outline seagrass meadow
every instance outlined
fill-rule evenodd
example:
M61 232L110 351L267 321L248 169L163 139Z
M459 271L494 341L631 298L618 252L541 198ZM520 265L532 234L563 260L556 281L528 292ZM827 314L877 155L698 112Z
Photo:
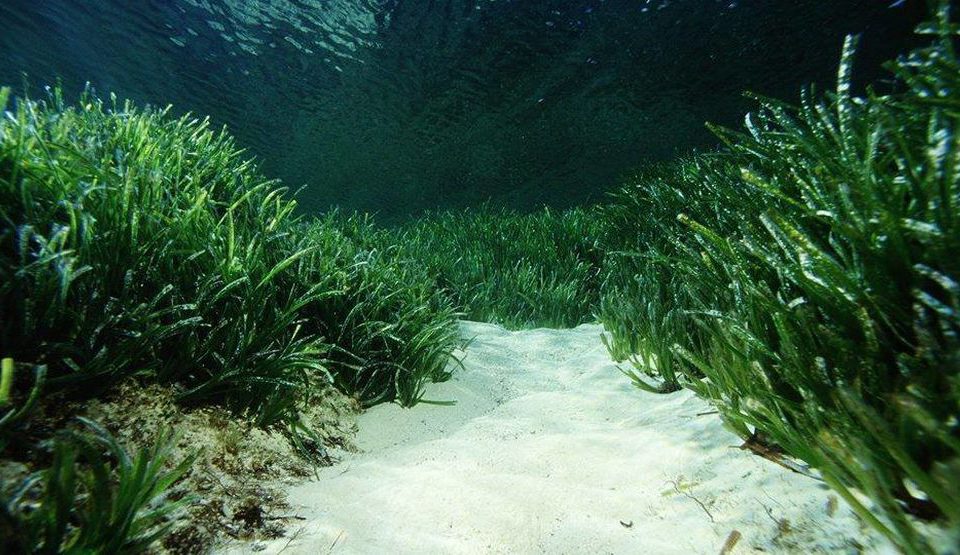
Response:
M3 419L3 448L29 451L38 431L29 425L30 412L38 402L90 398L128 379L171 385L181 404L220 404L260 426L278 426L297 447L318 440L300 417L304 407L326 387L336 387L365 404L394 400L407 406L420 400L423 381L444 379L449 352L457 340L452 305L430 289L427 275L399 262L392 247L373 247L375 231L360 218L332 215L309 222L291 215L295 205L277 184L260 176L224 132L209 130L207 122L85 96L69 106L55 89L45 101L20 100L1 124L3 180L2 338L4 347L3 404L10 407ZM86 480L74 475L74 460L86 451L65 446L86 441L71 434L55 440L55 456L45 478L28 477L5 507L27 545L40 549L136 550L156 535L159 515L149 503L182 472L161 473L163 444L130 463L133 483L109 487L110 475L98 460ZM104 492L106 500L87 498L78 537L70 528L72 506L91 491ZM38 486L46 493L39 510L30 509L30 493ZM109 442L102 429L95 428L97 437ZM8 89L0 97L6 106Z
M460 320L487 322L512 330L603 325L600 340L638 399L693 392L749 452L786 466L829 489L890 550L916 555L960 553L960 56L960 17L951 1L926 2L922 22L878 76L860 77L857 35L837 43L831 83L803 86L788 98L748 92L743 120L707 124L715 144L685 144L680 155L637 162L617 157L617 181L607 191L545 207L533 201L548 194L527 189L513 206L494 194L484 204L449 198L386 218L358 210L381 200L321 210L315 197L304 211L294 184L264 175L278 160L259 161L217 120L85 89L76 95L65 86L0 88L0 551L7 553L208 553L233 540L295 539L282 490L352 449L355 415L376 405L455 405L456 399L430 397L430 386L456 377L471 346ZM340 187L353 163L326 159L318 166L333 171ZM431 176L430 192L451 171L445 159ZM460 183L482 181L482 159ZM437 149L456 140L452 131L432 138ZM560 117L543 115L540 129L552 129ZM361 194L340 190L329 204ZM402 171L423 169L429 153ZM740 532L720 552L733 554ZM533 103L553 100L538 90Z

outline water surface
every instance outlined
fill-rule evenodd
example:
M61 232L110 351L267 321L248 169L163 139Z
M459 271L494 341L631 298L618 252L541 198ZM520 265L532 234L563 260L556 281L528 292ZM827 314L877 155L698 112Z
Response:
M206 115L229 128L261 162L265 171L298 189L303 210L314 212L333 206L378 212L388 221L425 209L471 205L486 199L524 209L546 203L561 207L594 199L638 166L716 144L703 122L736 125L751 103L740 95L744 89L793 100L804 83L830 85L844 34L864 33L858 68L862 81L882 75L878 62L906 49L925 3L919 0L893 3L875 0L157 0L4 0L0 5L0 82L17 85L25 71L34 90L59 78L70 91L79 91L88 80L97 90Z

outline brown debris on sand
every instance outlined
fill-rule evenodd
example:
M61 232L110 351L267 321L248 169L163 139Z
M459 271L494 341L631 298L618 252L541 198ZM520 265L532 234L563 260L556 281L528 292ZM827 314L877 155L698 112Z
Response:
M331 387L320 393L302 415L302 421L321 441L322 445L308 445L313 461L296 449L282 430L257 428L246 419L219 407L184 408L175 402L176 390L166 386L153 385L143 386L131 380L96 400L44 407L33 428L57 429L69 423L72 416L82 416L99 422L129 450L150 444L158 438L163 430L172 428L179 436L168 465L176 465L187 457L199 453L190 471L170 489L169 497L175 499L195 497L154 552L164 554L208 553L214 546L233 540L264 540L284 537L289 524L297 520L286 501L285 487L303 481L314 474L316 465L331 465L343 453L353 450L353 439L356 429L355 418L359 408L354 401ZM5 480L24 476L32 466L44 464L38 451L15 460L0 460L0 472Z

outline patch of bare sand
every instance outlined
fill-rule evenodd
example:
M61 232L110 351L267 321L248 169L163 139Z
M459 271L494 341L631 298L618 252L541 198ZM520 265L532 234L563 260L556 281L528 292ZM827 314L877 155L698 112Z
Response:
M409 410L392 405L377 406L359 417L358 453L318 473L317 479L290 490L291 511L303 519L285 538L255 543L238 543L223 551L230 554L263 553L568 553L715 553L732 544L731 553L883 553L895 551L884 539L865 529L851 511L818 481L799 475L740 449L741 440L724 428L707 403L686 391L663 396L639 392L614 367L600 341L601 327L588 325L571 330L539 330L509 332L493 325L463 322L464 335L477 337L466 351L465 367L449 382L428 387L428 399L458 401L454 407L421 404Z

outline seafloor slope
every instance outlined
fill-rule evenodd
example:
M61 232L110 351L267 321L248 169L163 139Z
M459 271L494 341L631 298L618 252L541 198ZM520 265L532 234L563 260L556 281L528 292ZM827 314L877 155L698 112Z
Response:
M741 441L725 429L707 404L687 391L661 396L639 392L617 371L599 340L601 327L587 324L572 330L538 330L509 332L490 324L463 323L464 334L476 337L466 350L465 367L449 382L431 386L427 399L458 401L454 407L422 404L410 410L391 405L377 406L360 417L359 454L346 454L342 463L320 471L319 479L291 491L291 502L298 517L284 538L274 542L231 546L229 553L659 553L717 553L738 537L733 553L776 552L893 552L883 539L863 530L854 516L820 483L737 448Z

